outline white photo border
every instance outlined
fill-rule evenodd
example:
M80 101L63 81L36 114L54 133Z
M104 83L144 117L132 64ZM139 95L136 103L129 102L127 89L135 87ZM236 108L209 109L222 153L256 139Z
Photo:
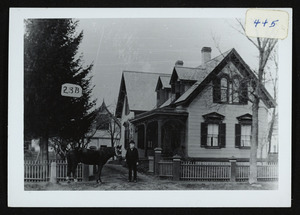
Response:
M292 8L276 8L276 10L283 10L289 12L289 22L288 37L279 42L279 93L278 97L279 125L279 143L284 143L279 145L279 171L278 190L200 190L160 191L47 191L24 191L23 126L23 61L24 19L33 18L238 18L244 18L248 8L220 8L216 9L210 8L196 8L192 9L174 8L157 8L153 9L139 8L134 9L126 8L107 8L103 9L95 8L11 8L9 24L9 80L8 103L8 206L13 207L291 207L291 115L292 75Z

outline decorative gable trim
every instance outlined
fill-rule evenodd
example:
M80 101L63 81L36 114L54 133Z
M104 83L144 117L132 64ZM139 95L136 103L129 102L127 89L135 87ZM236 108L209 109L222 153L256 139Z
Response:
M216 79L217 76L222 69L226 66L228 62L232 62L239 71L243 77L246 77L257 78L250 68L240 56L235 49L232 49L224 58L213 70L193 91L190 95L188 95L186 99L177 103L175 102L177 105L181 105L188 106L193 100L212 80ZM268 108L272 108L276 106L276 103L272 97L263 86L262 88L262 100L266 105Z

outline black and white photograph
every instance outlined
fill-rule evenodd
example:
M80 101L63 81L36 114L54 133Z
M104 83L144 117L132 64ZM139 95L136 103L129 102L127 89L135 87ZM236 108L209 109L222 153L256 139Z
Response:
M11 9L11 24L10 28L9 135L8 160L9 176L9 201L14 206L96 206L108 206L114 204L108 201L117 195L122 198L120 206L197 206L290 206L291 182L291 142L290 138L291 80L291 23L292 9L283 8L281 12L287 15L288 26L281 17L268 8L263 17L254 11L254 20L247 17L248 9L95 9ZM252 37L249 33L249 25L257 31L275 30L265 36ZM101 199L101 204L95 200L78 203L79 199L91 195ZM277 27L287 32L285 37L278 36ZM17 190L26 197L22 200L18 198ZM57 200L47 201L47 195L54 196ZM59 201L60 197L65 200L69 195L73 201ZM218 192L218 199L212 192Z

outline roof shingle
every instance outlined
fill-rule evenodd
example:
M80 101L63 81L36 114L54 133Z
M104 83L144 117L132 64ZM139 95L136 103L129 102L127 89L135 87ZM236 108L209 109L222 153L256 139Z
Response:
M133 111L148 111L153 109L156 108L156 104L157 100L155 90L158 78L161 75L169 75L167 74L154 73L150 73L131 71L123 71L123 75L125 83L125 86L127 94L129 109Z

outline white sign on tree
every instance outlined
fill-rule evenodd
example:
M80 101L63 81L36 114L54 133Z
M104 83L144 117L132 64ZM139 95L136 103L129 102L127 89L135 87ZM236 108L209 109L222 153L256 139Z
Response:
M70 97L74 97L78 98L82 96L82 90L81 86L74 84L66 83L62 85L61 90L61 95L64 96Z

